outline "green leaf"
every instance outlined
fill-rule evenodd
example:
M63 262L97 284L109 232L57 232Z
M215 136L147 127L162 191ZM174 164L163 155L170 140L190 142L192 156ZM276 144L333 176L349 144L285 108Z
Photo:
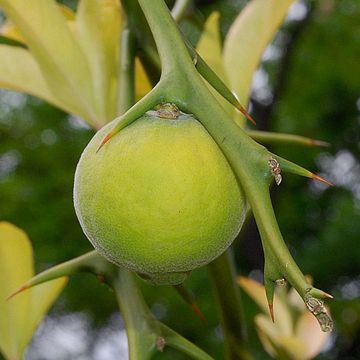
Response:
M248 103L253 75L261 60L263 52L270 42L281 25L290 5L292 4L293 0L252 0L248 4L242 11L232 25L226 37L224 44L224 64L230 87L237 95L240 101L244 106Z
M101 125L101 117L94 106L94 96L89 65L83 52L76 40L63 13L54 0L35 0L30 2L25 0L0 0L0 5L22 35L32 54L38 63L45 79L54 96L69 109L95 126Z
M67 282L67 278L63 278L41 285L37 288L32 289L21 294L10 300L5 300L9 295L13 291L27 280L32 277L34 273L33 266L33 256L31 244L27 236L23 231L11 224L6 222L0 222L0 261L1 265L0 280L0 352L4 355L6 359L13 360L21 359L25 349L29 342L38 324L57 297Z
M93 92L95 96L95 106L101 118L101 123L105 123L113 119L116 115L117 88L118 80L118 63L120 52L121 17L119 0L81 0L79 4L76 19L75 31L80 45L88 60L92 79Z

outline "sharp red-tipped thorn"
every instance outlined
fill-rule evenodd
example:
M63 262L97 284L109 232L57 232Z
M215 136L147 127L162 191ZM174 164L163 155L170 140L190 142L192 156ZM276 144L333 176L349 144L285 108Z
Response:
M323 297L329 299L334 299L334 297L332 295L325 292L323 292Z
M108 133L102 141L100 145L96 151L97 154L101 148L112 138L113 134L111 131L110 133Z
M314 140L313 138L310 142L310 145L315 146L326 147L330 147L330 143L324 141L318 140Z
M318 181L322 182L330 186L335 186L334 184L327 180L315 174L312 174L311 178Z
M269 308L269 312L273 323L275 323L274 315L273 304L270 304L269 302L268 306Z
M25 285L23 286L18 289L13 293L7 297L6 301L8 301L20 293L28 289L29 288L31 287L29 286Z
M240 105L239 104L238 109L238 110L250 121L255 125L257 125L256 122L251 115L247 112L245 108Z
M191 306L191 307L193 311L204 324L207 324L207 321L205 317L200 309L196 303L192 303Z

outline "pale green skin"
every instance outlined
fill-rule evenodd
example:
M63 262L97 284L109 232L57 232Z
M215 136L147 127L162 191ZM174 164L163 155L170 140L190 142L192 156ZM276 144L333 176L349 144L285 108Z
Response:
M159 284L174 284L182 282L188 272L210 262L221 254L231 243L238 233L244 220L246 204L244 196L226 159L212 138L198 121L187 115L181 115L177 120L158 118L152 112L145 115L116 135L96 154L99 145L111 128L112 123L99 131L90 142L84 151L76 169L74 191L74 200L76 213L85 233L95 248L111 262L137 272Z

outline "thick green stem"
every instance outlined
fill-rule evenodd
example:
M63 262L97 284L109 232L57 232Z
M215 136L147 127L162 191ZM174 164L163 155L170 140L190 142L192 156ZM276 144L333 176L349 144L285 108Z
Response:
M121 52L120 67L119 76L120 74L119 83L118 106L118 116L124 113L133 105L135 100L134 77L135 76L134 72L135 50L136 43L135 38L131 30L127 27L122 31L121 44Z
M163 1L155 0L150 1L142 0L138 0L139 3L144 13L155 40L161 61L162 69L162 77L171 76L173 68L181 69L182 66L188 67L193 62L184 43L181 35L176 27L174 27L174 21L166 5Z
M219 313L224 334L225 354L225 359L253 359L243 346L246 339L246 330L244 324L244 314L242 306L242 302L238 285L236 281L236 272L232 253L230 249L225 253L208 265L209 272L212 282Z
M124 320L128 339L130 360L143 360L150 359L156 350L157 338L159 337L155 334L160 334L160 328L158 331L154 331L157 325L156 321L150 312L136 283L133 274L123 269L118 272L117 276L112 285L113 285L122 316Z
M221 106L207 88L197 71L187 50L182 37L163 0L138 0L152 31L159 53L162 65L162 77L160 82L167 89L163 99L168 102L174 102L184 111L194 114L204 126L223 151L234 171L242 188L245 192L253 211L262 236L264 249L269 256L266 274L270 276L269 281L275 281L277 276L285 276L302 296L311 288L307 283L303 275L292 258L282 238L269 197L269 187L272 177L268 162L272 155L268 150L254 141L225 114Z

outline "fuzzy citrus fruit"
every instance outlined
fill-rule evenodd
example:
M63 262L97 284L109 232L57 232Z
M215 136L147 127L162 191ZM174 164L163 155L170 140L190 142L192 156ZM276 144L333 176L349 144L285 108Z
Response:
M100 143L113 126L111 123L99 131L90 142L84 151L76 169L74 191L74 199L76 212L85 233L90 241L99 252L112 262L141 274L158 284L174 284L182 282L189 271L208 263L221 254L231 243L238 233L244 219L245 206L245 198L226 159L214 141L201 124L191 116L181 113L173 118L162 117L161 112L152 111L147 113L116 135L97 153Z

